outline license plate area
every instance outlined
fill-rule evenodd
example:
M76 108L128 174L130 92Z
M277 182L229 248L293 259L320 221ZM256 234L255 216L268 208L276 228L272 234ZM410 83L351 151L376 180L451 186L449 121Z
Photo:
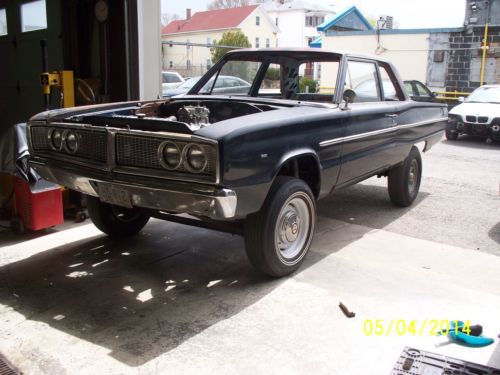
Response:
M102 183L97 183L97 190L101 201L107 203L124 207L131 208L133 207L130 192L125 188L118 186L110 184Z

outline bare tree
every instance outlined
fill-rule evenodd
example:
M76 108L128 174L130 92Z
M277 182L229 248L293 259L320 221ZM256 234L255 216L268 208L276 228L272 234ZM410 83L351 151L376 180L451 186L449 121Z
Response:
M220 9L229 8L239 7L246 6L250 4L250 0L211 0L207 7L208 10Z
M161 22L162 26L166 26L167 25L172 21L180 19L180 16L177 14L163 13L161 16Z

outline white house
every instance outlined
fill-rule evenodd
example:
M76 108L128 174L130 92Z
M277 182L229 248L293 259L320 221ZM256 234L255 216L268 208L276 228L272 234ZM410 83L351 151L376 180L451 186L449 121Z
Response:
M186 76L195 76L203 73L212 65L210 47L214 41L220 41L224 32L239 30L247 36L252 47L257 48L275 47L279 29L265 11L263 7L258 5L252 5L243 7L211 10L196 13L192 16L189 8L186 13L186 19L173 21L163 28L162 32L163 52L163 69L175 70Z
M318 26L334 16L335 12L332 6L309 3L306 1L269 1L262 4L267 13L280 30L278 37L277 46L282 47L308 47L310 42L317 38L319 34L316 28Z

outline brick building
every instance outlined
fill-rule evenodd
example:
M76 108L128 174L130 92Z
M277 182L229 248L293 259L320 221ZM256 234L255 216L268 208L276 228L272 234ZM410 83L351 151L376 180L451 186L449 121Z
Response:
M433 69L437 69L434 75L439 74L439 62L446 62L445 85L446 91L470 92L481 85L481 70L483 55L483 42L486 22L488 22L488 35L486 40L487 44L483 84L500 83L500 0L467 0L464 27L461 31L449 33L447 44L441 37L441 41L448 45L448 54L435 50L430 53L430 76L428 80L432 82ZM435 41L439 44L438 35Z

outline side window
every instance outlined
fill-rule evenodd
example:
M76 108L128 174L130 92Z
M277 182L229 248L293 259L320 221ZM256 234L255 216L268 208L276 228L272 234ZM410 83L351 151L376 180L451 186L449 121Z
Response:
M382 81L382 86L384 94L384 100L389 101L394 101L400 100L398 97L395 86L385 67L381 66L380 67L380 73Z
M417 82L415 84L417 89L418 95L418 96L425 97L430 97L430 92L421 84Z
M414 95L412 83L410 82L405 82L404 85L405 83L405 88L408 94L408 95L412 96Z
M299 71L299 94L322 94L324 97L318 95L305 97L307 100L331 102L334 93L339 67L339 61L311 61L300 64Z
M354 91L354 102L369 102L380 101L377 73L377 68L375 64L370 62L348 61L347 71L346 74L344 91L348 89Z
M397 87L400 86L396 83L396 77L388 72L390 72L389 68L380 63L380 76L382 79L382 86L384 93L384 100L404 100L404 97L401 91L398 93ZM413 90L407 87L408 94L413 96Z
M267 70L263 80L259 89L259 95L273 94L273 95L277 94L281 95L281 66L278 64L270 64Z

